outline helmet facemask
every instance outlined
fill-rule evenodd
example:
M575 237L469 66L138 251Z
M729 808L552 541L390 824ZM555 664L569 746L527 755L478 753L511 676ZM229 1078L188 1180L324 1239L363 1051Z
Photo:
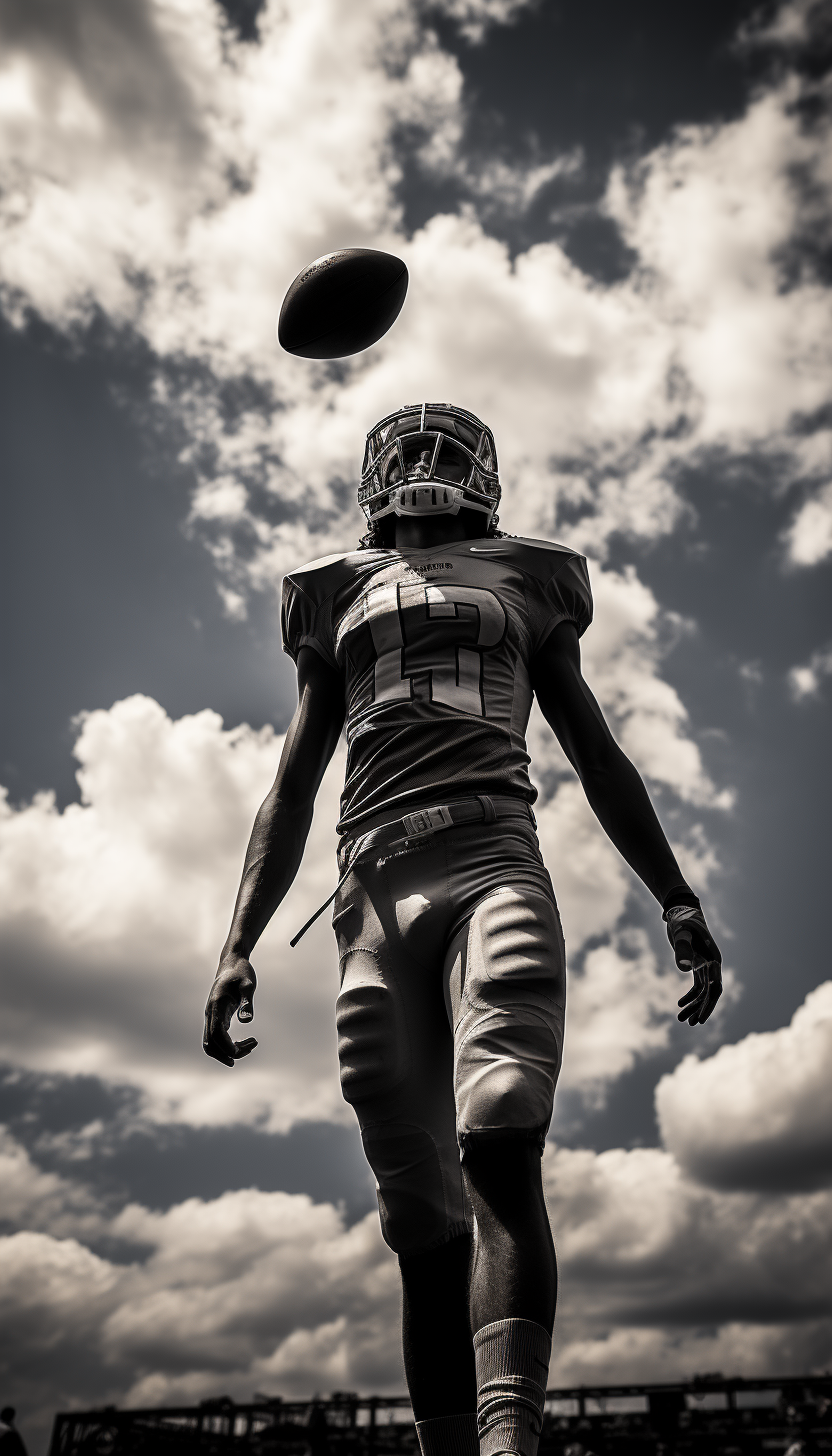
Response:
M469 509L487 515L486 528L491 524L500 498L496 451L491 431L470 413L445 403L404 407L379 422L368 435L358 498L370 525L394 513L399 516L457 515L460 509Z

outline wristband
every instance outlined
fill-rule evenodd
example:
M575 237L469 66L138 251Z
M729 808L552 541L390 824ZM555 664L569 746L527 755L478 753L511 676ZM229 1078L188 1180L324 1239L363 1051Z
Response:
M678 886L669 892L662 903L663 916L666 920L668 910L679 906L685 906L702 911L700 901L693 891L687 886Z

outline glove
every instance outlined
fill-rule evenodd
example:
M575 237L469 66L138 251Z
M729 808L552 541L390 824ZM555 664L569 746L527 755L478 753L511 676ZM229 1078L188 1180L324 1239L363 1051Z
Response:
M669 941L674 952L677 968L683 974L693 973L694 981L692 988L677 1002L681 1009L678 1019L694 1025L704 1023L710 1015L722 993L722 961L721 954L708 928L698 900L691 892L677 892L668 895L663 914Z

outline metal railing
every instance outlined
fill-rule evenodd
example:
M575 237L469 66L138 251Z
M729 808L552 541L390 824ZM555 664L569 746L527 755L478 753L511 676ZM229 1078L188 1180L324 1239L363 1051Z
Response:
M832 1375L749 1380L704 1376L687 1383L590 1386L556 1389L548 1391L539 1456L721 1456L722 1452L751 1456L778 1451L796 1456L832 1455ZM365 1397L338 1391L329 1397L298 1401L258 1395L251 1404L236 1404L228 1398L205 1401L198 1406L125 1411L113 1408L57 1414L48 1456L186 1456L189 1452L207 1456L416 1456L419 1448L408 1397Z

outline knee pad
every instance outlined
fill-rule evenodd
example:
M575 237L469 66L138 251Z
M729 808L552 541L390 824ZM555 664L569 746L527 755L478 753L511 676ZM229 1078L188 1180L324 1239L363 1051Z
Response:
M383 980L377 956L367 948L356 948L343 956L341 989L336 1002L336 1023L342 1093L348 1103L354 1105L390 1093L406 1075L409 1060L407 1030L395 990Z
M543 1137L551 1119L555 1087L561 1064L564 1010L565 963L562 936L554 903L543 894L507 887L490 896L474 911L459 949L459 964L450 973L459 988L455 1040L455 1091L458 1136L462 1145L470 1135L507 1133Z
M433 1140L424 1129L412 1125L387 1123L368 1126L361 1133L366 1155L377 1181L377 1193L382 1233L386 1243L396 1253L403 1256L427 1250L468 1229L457 1148L451 1149L452 1177L444 1176L440 1153Z
M554 1028L543 1019L526 1012L511 1017L498 1013L485 1018L477 1018L459 1048L456 1065L455 1084L458 1135L461 1144L471 1135L508 1133L544 1137L552 1116L554 1094L560 1065L560 1044Z

